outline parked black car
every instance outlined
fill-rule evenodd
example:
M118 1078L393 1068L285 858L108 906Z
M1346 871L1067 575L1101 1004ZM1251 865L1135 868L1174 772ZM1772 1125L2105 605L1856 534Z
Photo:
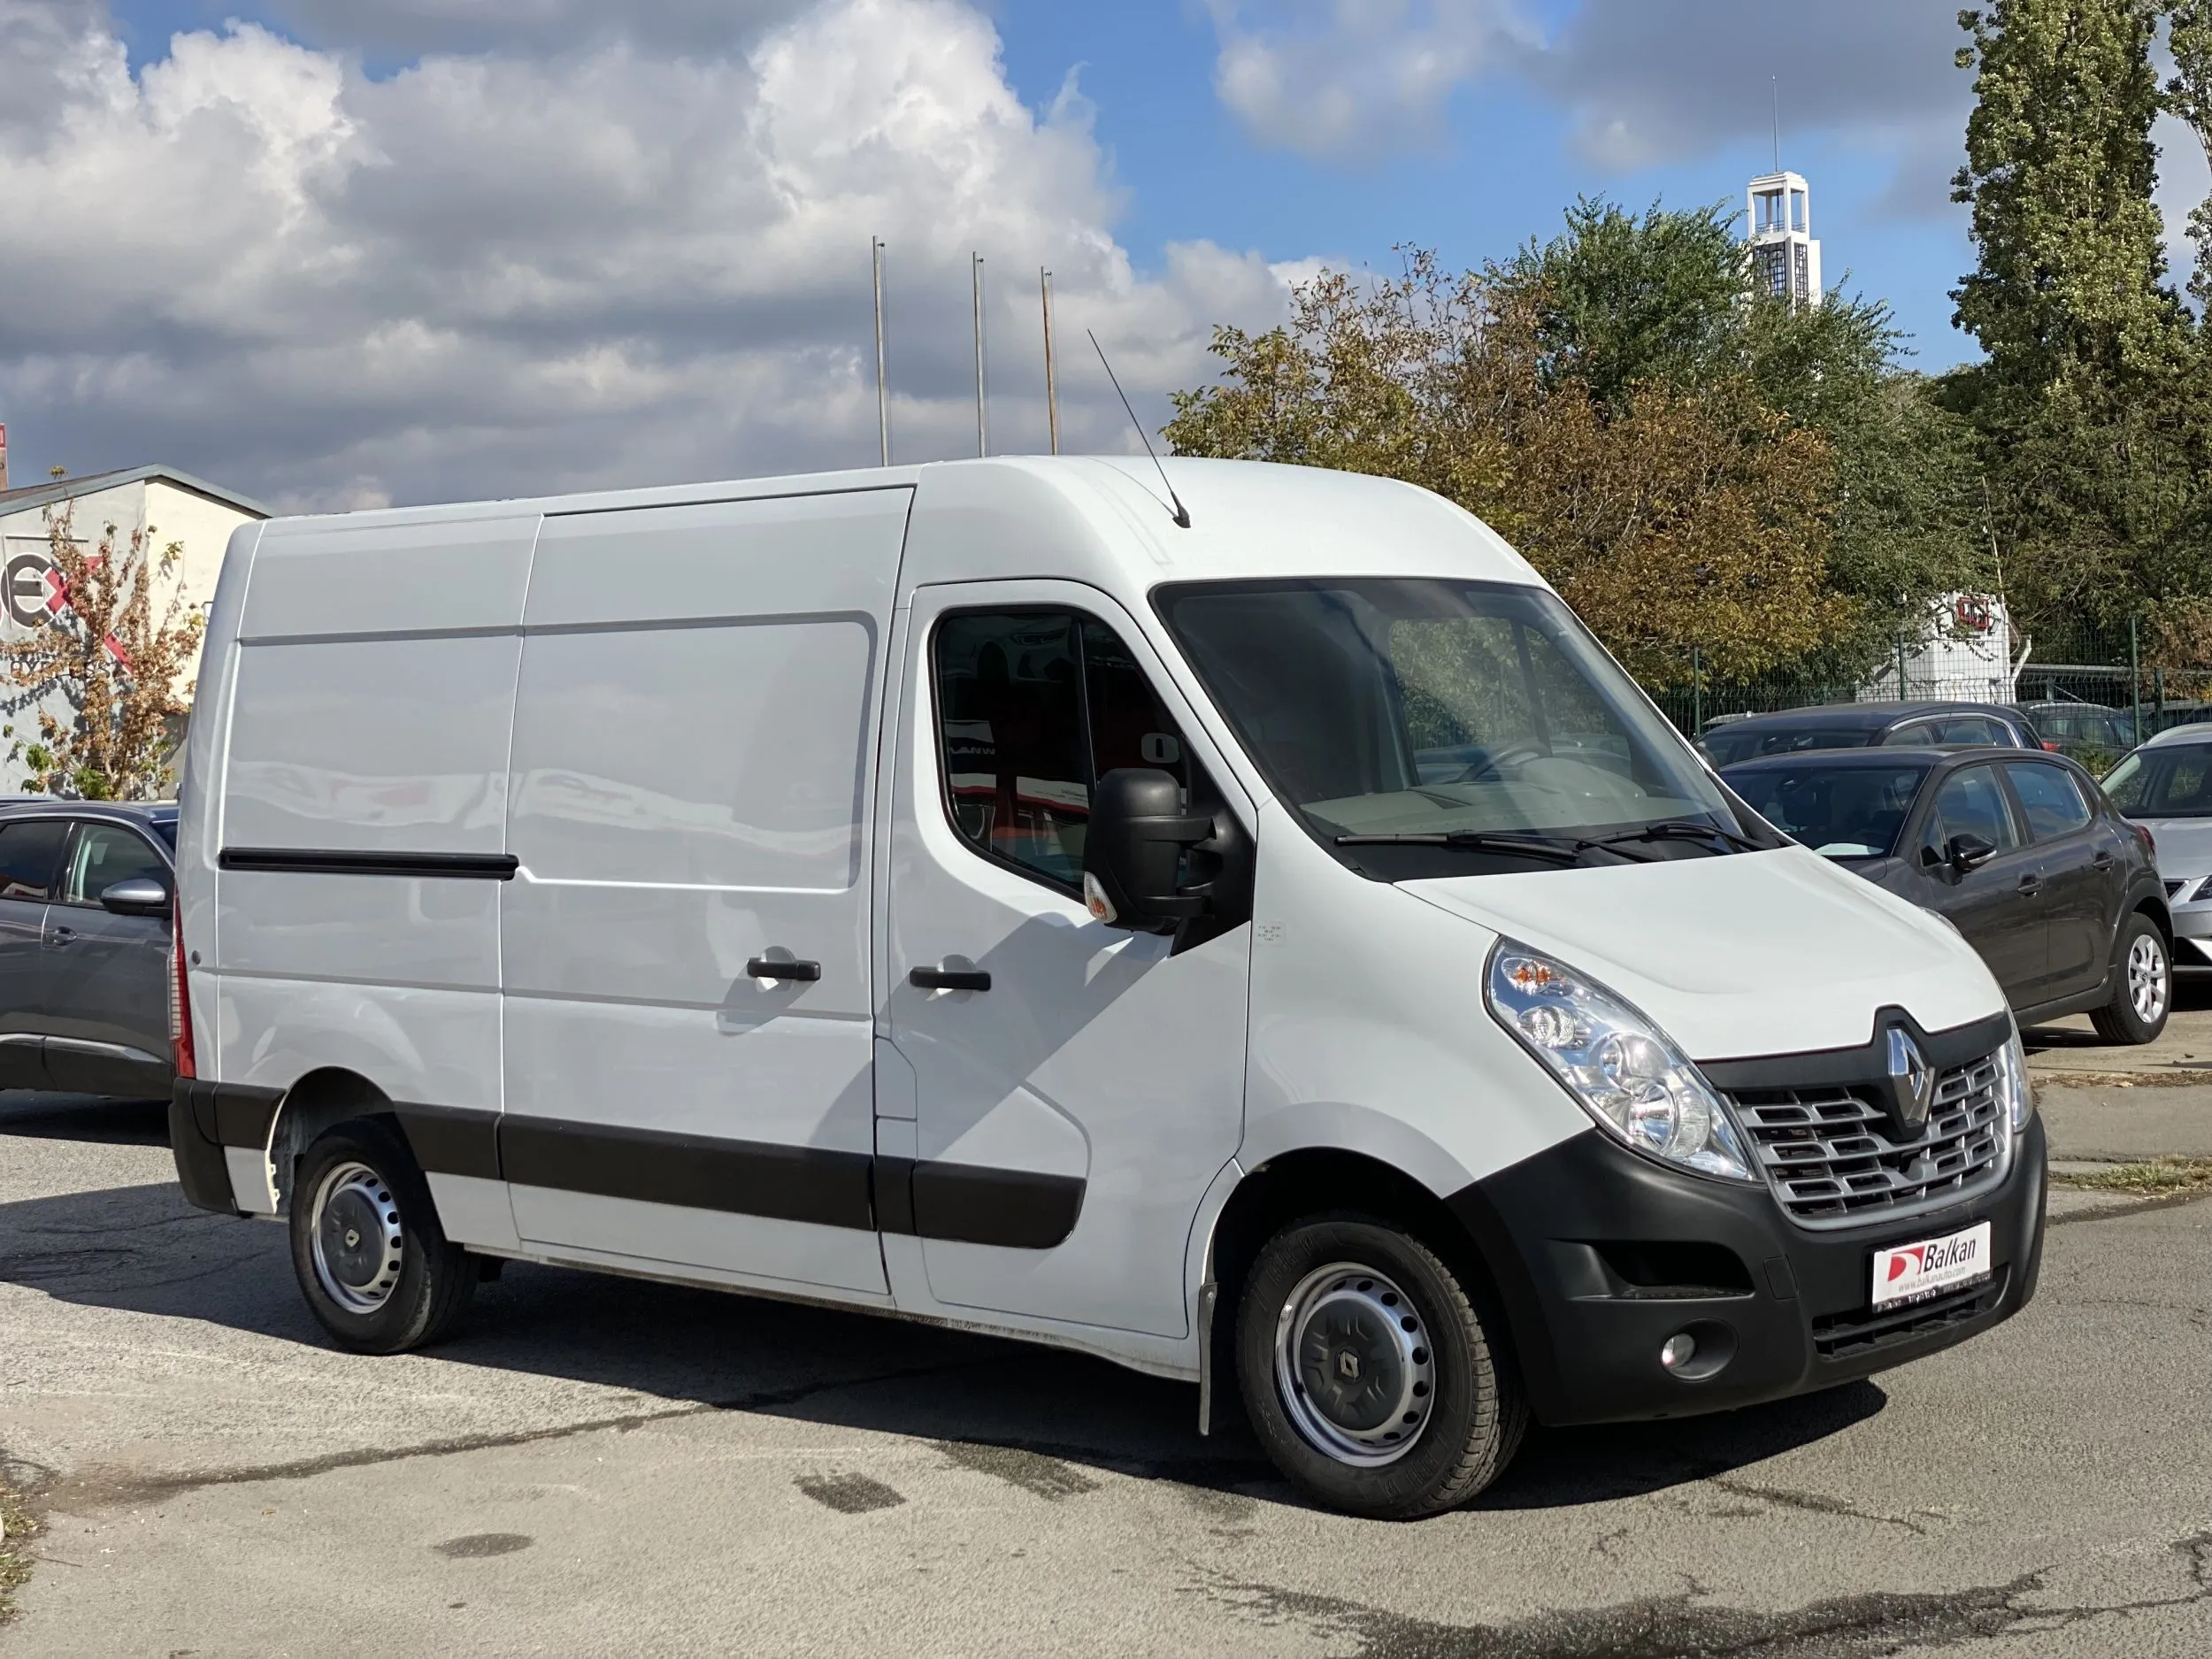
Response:
M2079 701L2054 701L2017 705L2018 712L2025 716L2049 748L2079 761L2093 772L2101 772L2135 745L2133 717L2130 711Z
M1778 829L1891 891L1947 918L1980 953L2006 993L2020 1025L2086 1010L2108 1042L2148 1043L2162 1030L2171 1002L2172 926L2149 835L2119 815L2085 769L2056 754L1886 749L1773 756L1727 768L1722 780Z
M2041 750L2049 747L2032 724L2016 706L1965 702L1878 702L1825 705L1753 716L1722 726L1709 726L1699 741L1717 769L1770 754L1867 747L1997 746Z
M167 1096L173 1076L168 1013L175 806L50 802L0 808L0 1086L138 1097Z

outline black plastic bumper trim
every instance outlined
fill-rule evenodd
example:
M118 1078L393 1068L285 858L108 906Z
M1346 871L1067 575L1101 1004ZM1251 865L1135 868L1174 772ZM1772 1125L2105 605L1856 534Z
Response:
M1932 1212L1814 1234L1792 1225L1764 1184L1727 1183L1670 1171L1617 1146L1593 1128L1453 1194L1447 1202L1480 1251L1502 1301L1516 1355L1538 1420L1552 1426L1690 1415L1761 1402L1849 1381L1949 1347L2010 1317L2035 1291L2045 1222L2045 1135L2037 1118L2016 1139L2003 1182L1979 1197ZM1870 1308L1874 1250L1961 1231L1985 1219L1992 1224L1993 1293L1941 1320L1890 1322ZM1640 1286L1607 1286L1590 1264L1625 1241L1720 1248L1762 1269L1748 1294L1648 1295ZM1675 1376L1659 1363L1659 1350L1671 1334L1706 1323L1725 1326L1733 1345L1727 1363L1699 1381ZM1839 1343L1833 1333L1863 1330L1881 1340Z
M503 1178L498 1137L501 1113L492 1110L421 1106L402 1103L394 1109L416 1160L425 1172L497 1180Z
M211 1134L215 1116L211 1086L188 1079L178 1079L173 1081L168 1115L170 1142L180 1183L187 1201L196 1208L234 1216L239 1213L222 1144Z
M1981 1019L1937 1032L1928 1032L1904 1009L1893 1005L1877 1010L1868 1042L1850 1048L1752 1058L1700 1061L1699 1069L1716 1087L1725 1092L1766 1089L1793 1089L1883 1083L1886 1077L1886 1031L1894 1025L1910 1032L1930 1065L1939 1074L1978 1061L2003 1045L2011 1033L2011 1015L2001 1010Z
M519 858L511 854L447 854L426 852L324 849L226 848L218 854L218 866L224 871L511 880L519 870Z

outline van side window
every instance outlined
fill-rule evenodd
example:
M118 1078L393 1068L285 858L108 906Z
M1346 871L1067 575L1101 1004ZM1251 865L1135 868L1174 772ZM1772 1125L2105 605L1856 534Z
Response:
M933 661L944 781L954 826L976 849L1071 891L1079 885L1091 789L1100 774L1118 767L1156 766L1188 785L1182 741L1126 645L1103 623L1068 611L1013 611L955 614L941 622L934 642Z
M0 826L0 898L41 901L47 899L69 828L66 819L42 818Z

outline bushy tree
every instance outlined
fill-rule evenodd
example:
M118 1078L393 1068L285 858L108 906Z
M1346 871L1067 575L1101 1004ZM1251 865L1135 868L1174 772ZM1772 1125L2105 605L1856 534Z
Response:
M190 687L183 678L197 649L204 622L173 585L182 543L158 544L151 525L123 536L115 525L105 526L96 546L88 549L73 535L73 505L45 514L57 603L45 624L0 647L6 680L29 701L58 695L70 712L66 719L41 709L36 737L18 736L9 757L28 770L19 787L27 791L88 799L152 799L170 792L175 780L168 764L173 723L188 711Z

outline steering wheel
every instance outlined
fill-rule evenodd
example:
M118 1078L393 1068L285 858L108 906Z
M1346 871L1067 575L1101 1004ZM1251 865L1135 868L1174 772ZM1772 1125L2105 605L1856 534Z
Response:
M1502 749L1486 752L1484 761L1463 769L1460 774L1446 781L1455 783L1482 781L1486 777L1502 779L1501 766L1543 757L1545 751L1534 743L1522 742L1507 745Z

